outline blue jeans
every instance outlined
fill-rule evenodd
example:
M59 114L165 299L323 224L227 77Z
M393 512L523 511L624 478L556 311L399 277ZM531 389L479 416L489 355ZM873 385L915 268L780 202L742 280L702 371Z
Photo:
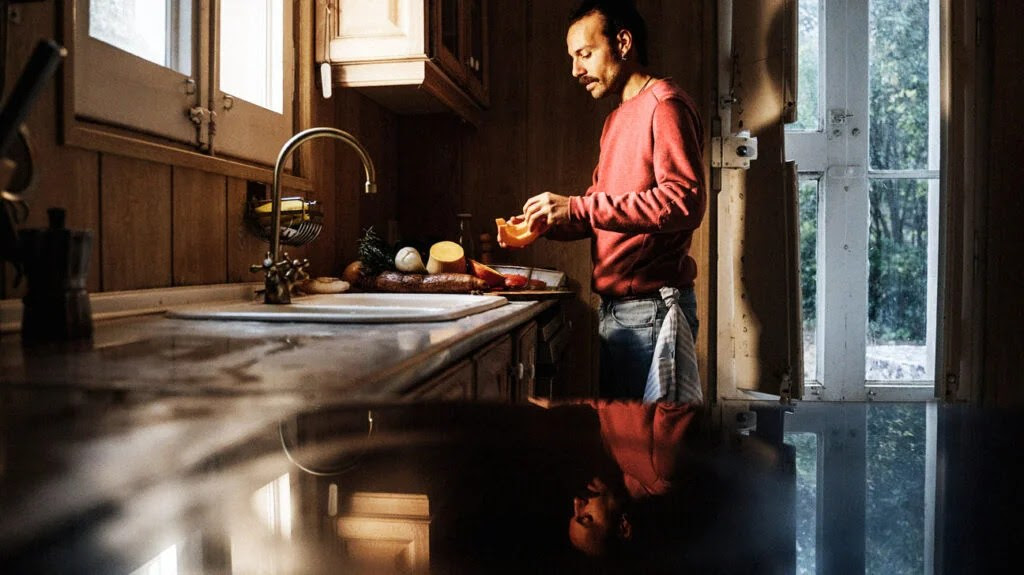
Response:
M642 399L652 361L656 341L668 309L660 294L620 298L603 298L599 311L600 363L600 396L604 398L615 398ZM698 328L695 291L691 288L680 289L679 303L695 340Z

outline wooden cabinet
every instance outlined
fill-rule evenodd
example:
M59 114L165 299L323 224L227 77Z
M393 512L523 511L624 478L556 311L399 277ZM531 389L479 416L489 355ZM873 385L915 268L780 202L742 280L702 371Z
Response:
M513 354L512 339L508 334L491 343L474 356L475 374L475 400L488 401L507 402L511 400L511 380L513 361Z
M423 384L419 386L411 393L410 397L423 400L449 400L453 401L471 399L473 395L474 383L474 363L469 359L461 361L430 378Z
M470 358L462 360L438 374L429 378L410 393L409 397L419 400L473 400L505 403L526 401L527 394L534 393L538 344L538 329L536 323L531 321L509 333L498 337L472 354Z
M526 402L529 395L536 395L535 390L537 367L538 330L536 323L531 322L517 331L515 338L515 348L516 362L514 366L515 374L517 378L513 400L517 402Z
M480 0L322 0L318 12L318 61L330 63L332 85L357 88L387 108L399 113L431 113L450 111L475 124L479 122L480 111L488 101L487 1Z

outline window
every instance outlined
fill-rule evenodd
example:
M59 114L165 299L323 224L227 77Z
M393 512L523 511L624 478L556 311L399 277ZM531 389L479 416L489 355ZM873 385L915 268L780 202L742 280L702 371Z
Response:
M924 400L934 397L940 190L940 153L939 0L799 0L799 97L797 121L786 128L786 156L797 162L800 173L801 253L806 399L843 400Z
M206 153L270 164L293 131L294 67L292 3L284 0L75 0L73 111L75 118L149 134Z

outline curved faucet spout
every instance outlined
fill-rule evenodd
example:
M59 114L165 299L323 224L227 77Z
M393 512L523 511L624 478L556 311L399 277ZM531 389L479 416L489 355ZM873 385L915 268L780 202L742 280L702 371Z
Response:
M327 137L343 141L353 147L362 161L366 177L365 192L370 195L377 192L375 168L367 150L353 135L340 129L329 127L315 127L301 131L288 140L280 151L274 167L272 189L272 227L268 257L271 264L280 261L281 197L281 178L284 164L293 151L306 141L321 137ZM268 268L266 284L265 303L290 303L290 287L288 278L283 273L271 273ZM275 289L271 289L271 282ZM283 286L279 282L285 282Z

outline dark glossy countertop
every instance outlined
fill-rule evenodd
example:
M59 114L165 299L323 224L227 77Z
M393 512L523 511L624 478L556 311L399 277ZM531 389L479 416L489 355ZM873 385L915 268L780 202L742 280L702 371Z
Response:
M69 387L82 390L201 395L206 394L299 394L306 398L338 395L353 400L397 395L492 339L532 319L554 302L511 302L506 305L457 320L430 323L334 324L186 320L149 315L97 322L93 340L85 343L22 348L16 334L0 338L0 370L4 375L4 384L18 388Z
M713 573L1012 573L1014 551L1024 545L1017 519L1023 510L1020 414L929 404L758 404L755 429L732 429L720 408L695 411L687 432L650 443L654 405L614 404L630 417L610 426L590 404L553 406L410 402L401 398L408 387L532 317L547 304L516 303L453 322L364 326L202 322L147 316L97 322L96 338L84 347L24 350L13 336L0 342L0 573L130 573L160 564L166 573L517 573L531 572ZM670 489L630 502L631 543L593 559L572 548L565 532L590 476L625 475L632 464L611 454L615 437L642 439L639 450L671 448Z

